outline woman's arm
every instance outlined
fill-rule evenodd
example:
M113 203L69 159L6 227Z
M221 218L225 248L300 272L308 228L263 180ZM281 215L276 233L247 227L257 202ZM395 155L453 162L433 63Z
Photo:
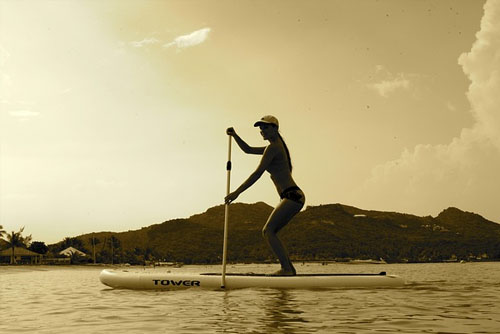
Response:
M248 154L257 154L261 155L264 153L265 147L251 147L242 139L236 133L233 127L226 129L226 133L234 138L239 147L243 150L242 151Z
M263 156L256 170L249 176L247 180L242 183L236 190L225 197L225 203L230 203L236 199L239 195L255 183L262 175L274 158L277 152L276 148L272 146L267 146L264 151Z

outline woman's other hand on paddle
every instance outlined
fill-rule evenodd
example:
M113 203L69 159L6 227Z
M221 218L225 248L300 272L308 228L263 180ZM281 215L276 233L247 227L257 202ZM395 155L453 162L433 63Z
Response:
M225 204L229 204L235 200L239 195L239 193L235 191L236 192L233 192L229 194L225 197Z
M229 127L228 129L227 127L226 134L230 136L235 136L236 134L236 133L233 127Z

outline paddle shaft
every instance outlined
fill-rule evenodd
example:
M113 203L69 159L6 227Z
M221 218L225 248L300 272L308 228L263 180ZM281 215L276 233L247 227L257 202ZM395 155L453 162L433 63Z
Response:
M221 288L225 288L226 265L227 257L227 246L228 232L229 210L229 203L225 203L225 214L224 227L223 250L222 270L221 283ZM227 136L229 137L228 146L228 159L226 167L227 172L226 193L226 197L230 192L230 185L231 161L231 146L232 140L231 136Z

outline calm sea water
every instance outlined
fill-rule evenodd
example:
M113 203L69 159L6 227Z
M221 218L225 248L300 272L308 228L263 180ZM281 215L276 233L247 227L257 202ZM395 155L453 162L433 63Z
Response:
M314 264L298 265L298 271L304 273L323 272L386 272L403 276L408 284L402 288L307 290L248 289L226 291L214 291L190 289L182 291L138 291L110 289L100 283L98 277L101 267L0 267L0 333L236 333L500 333L500 263L450 263L446 264L418 264L362 265L332 264L325 266ZM277 269L277 265L234 265L228 268L228 272L270 272ZM153 269L176 272L220 272L220 266L189 266L177 269Z

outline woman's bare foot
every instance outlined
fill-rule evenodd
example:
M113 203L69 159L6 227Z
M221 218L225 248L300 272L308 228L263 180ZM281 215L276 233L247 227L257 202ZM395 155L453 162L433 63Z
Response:
M296 273L295 269L290 270L286 270L282 268L282 269L279 270L271 274L265 275L268 276L295 276L296 274Z

